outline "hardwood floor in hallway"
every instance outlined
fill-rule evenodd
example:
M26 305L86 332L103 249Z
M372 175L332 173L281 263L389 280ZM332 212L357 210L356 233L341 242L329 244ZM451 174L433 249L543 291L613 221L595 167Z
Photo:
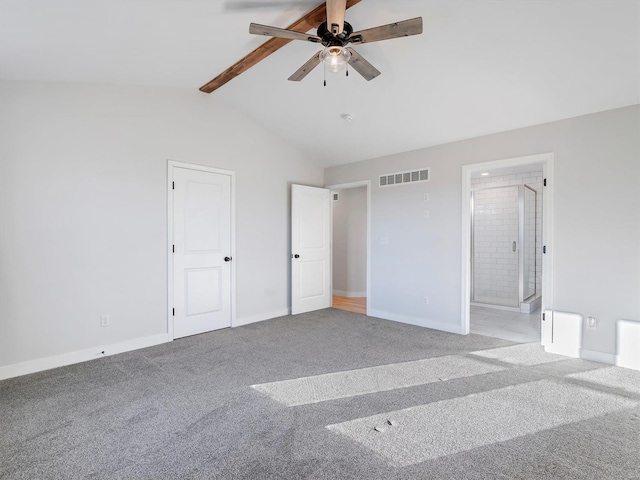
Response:
M333 308L352 312L357 313L366 314L366 297L346 297L334 295L333 298Z

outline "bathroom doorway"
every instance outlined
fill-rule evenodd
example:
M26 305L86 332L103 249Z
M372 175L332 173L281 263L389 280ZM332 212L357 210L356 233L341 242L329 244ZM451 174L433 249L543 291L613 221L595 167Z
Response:
M550 288L550 257L543 253L549 233L544 231L549 225L545 218L545 207L551 200L545 197L549 192L545 185L553 155L549 154L547 158L543 155L505 161L492 162L476 166L468 166L466 195L468 222L465 229L468 266L465 272L467 283L465 312L468 317L467 332L496 337L523 343L541 342L542 316L545 304L550 304L542 294Z

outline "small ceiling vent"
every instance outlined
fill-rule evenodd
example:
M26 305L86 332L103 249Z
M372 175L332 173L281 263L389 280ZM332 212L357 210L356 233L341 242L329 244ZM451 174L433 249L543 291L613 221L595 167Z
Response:
M379 178L379 187L384 187L393 186L412 183L430 181L430 168L422 169L405 172L381 175Z

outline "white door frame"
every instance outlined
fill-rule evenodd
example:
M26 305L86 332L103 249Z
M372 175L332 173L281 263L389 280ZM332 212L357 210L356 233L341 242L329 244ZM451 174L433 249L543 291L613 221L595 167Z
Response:
M167 163L167 333L170 340L174 340L173 291L174 278L173 257L173 180L173 171L175 167L193 170L226 175L230 176L231 182L231 255L232 259L231 266L231 327L236 326L236 270L235 266L236 262L235 219L236 189L235 175L234 171L194 164L172 160L168 160Z
M367 223L366 244L367 246L366 259L366 294L367 298L366 305L366 314L369 315L371 300L371 250L370 246L371 232L371 184L370 180L361 180L363 181L358 181L340 184L335 184L324 187L331 190L342 190L361 187L366 187L367 207ZM333 240L333 209L331 209L331 217L330 221L331 229L331 237ZM331 247L331 261L333 267L333 241ZM333 293L333 278L331 278L331 290Z
M533 164L543 164L543 175L547 184L543 188L543 234L542 243L546 248L546 252L542 258L542 303L540 311L553 310L553 237L554 169L554 152L472 164L462 165L462 260L462 288L461 309L462 313L461 324L461 333L467 335L470 330L470 279L471 245L470 241L471 227L470 197L471 193L471 174L492 169Z

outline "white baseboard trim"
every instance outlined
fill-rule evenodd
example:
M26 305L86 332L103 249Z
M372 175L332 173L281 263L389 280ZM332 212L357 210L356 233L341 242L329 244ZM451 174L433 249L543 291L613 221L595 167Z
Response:
M337 290L333 290L333 295L341 296L346 297L352 298L355 297L367 297L366 292L354 292Z
M71 352L0 367L0 380L11 378L69 365L139 349L157 345L171 341L166 333L154 335L103 346L98 346L84 350Z
M463 334L460 324L447 324L428 319L397 314L373 309L369 309L367 313L368 316L374 317L422 327L448 332L450 333Z
M615 354L605 353L582 348L580 352L580 358L591 361L607 364L613 365L615 364L616 356Z
M236 318L232 325L233 328L246 325L276 318L290 315L290 309L286 308L288 309L284 309L272 312L253 315L241 318Z

